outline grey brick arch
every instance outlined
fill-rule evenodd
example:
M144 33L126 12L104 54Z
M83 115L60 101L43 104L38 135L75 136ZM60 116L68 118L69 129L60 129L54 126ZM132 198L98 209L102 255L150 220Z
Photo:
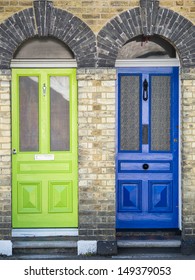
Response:
M51 36L58 39L68 45L74 54L77 61L78 67L94 67L96 62L96 39L94 34L92 31L83 21L64 10L54 8L52 1L43 0L33 1L33 8L29 8L19 12L10 17L2 23L0 25L0 69L9 69L11 60L15 52L21 44L27 40L36 36L43 37Z
M102 28L98 34L97 39L98 57L98 61L97 63L99 67L114 67L119 49L131 39L139 35L143 35L147 36L158 35L168 41L174 46L178 53L183 67L195 67L195 26L187 19L173 11L165 8L159 7L159 1L151 0L140 0L140 6L122 13L115 17Z

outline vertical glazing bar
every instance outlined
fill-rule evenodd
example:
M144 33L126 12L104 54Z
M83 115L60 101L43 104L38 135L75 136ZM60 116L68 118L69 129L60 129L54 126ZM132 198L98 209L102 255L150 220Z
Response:
M149 83L147 88L148 92L148 96L147 100L143 101L143 97L142 99L142 134L147 132L146 129L149 125L149 102L150 96L149 87ZM148 138L148 134L147 137L147 141L146 139L146 135L142 135L142 152L147 152L149 151ZM149 75L147 74L143 74L142 77L142 94L143 92L143 85L145 80L148 81L149 81ZM145 127L144 130L143 127L144 127Z

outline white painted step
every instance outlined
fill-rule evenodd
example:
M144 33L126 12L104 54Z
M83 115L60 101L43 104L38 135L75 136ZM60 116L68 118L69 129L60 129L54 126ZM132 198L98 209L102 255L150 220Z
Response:
M179 240L118 240L117 242L117 246L120 248L177 248L181 246L181 241Z

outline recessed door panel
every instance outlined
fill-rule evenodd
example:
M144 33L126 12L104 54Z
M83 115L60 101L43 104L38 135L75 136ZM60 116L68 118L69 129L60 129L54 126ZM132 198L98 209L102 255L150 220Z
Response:
M42 192L41 187L41 182L32 182L34 183L26 182L18 182L18 190L17 194L18 198L18 207L17 212L20 213L41 213L42 205L42 201L41 196Z
M157 213L168 212L172 212L173 208L173 202L172 204L173 198L172 196L173 192L172 185L172 181L167 182L159 181L149 181L148 192L149 190L149 212Z
M116 178L117 207L116 211L117 219L116 228L130 228L134 229L143 228L147 229L156 228L178 228L178 124L178 67L153 68L140 68L118 69L118 87L117 91L118 99L118 131L116 165L117 169Z
M119 192L120 199L120 203L119 207L120 211L141 211L141 204L142 186L142 182L140 181L136 181L129 183L125 181L120 181L120 194Z
M63 213L72 212L73 208L72 189L72 183L71 181L69 182L50 182L49 187L49 212L58 213Z
M13 69L12 74L13 78L12 83L12 145L13 149L12 162L13 165L12 184L13 211L12 220L14 228L68 227L78 227L78 217L77 162L77 102L76 69Z

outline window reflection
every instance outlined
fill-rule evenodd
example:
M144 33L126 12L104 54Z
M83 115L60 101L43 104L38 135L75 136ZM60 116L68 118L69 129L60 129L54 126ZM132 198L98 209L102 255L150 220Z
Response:
M69 77L61 76L51 76L50 79L50 147L51 151L65 151L70 150L70 129L69 125L70 121L69 108L69 101L70 97L69 88Z
M157 36L153 36L149 37L138 36L126 44L120 49L118 54L117 59L125 59L146 58L154 58L158 59L160 58L164 59L171 58L176 58L176 54L175 50L173 46L163 39Z

